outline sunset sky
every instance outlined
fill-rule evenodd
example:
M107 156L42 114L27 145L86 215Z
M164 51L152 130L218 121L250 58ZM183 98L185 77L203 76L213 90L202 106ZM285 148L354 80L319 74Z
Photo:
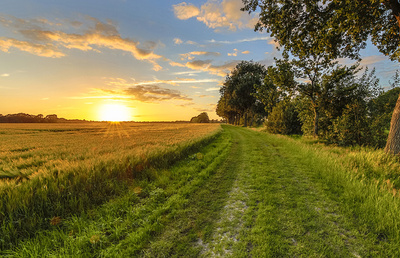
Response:
M241 0L176 1L172 0L143 1L135 0L71 0L65 1L43 0L0 0L0 114L22 113L37 114L56 114L60 117L94 120L102 120L108 106L125 107L132 121L162 121L187 120L205 110L212 119L218 118L214 110L219 97L219 87L225 76L240 60L252 60L272 66L274 57L280 56L271 37L267 33L253 32L256 17L240 11L242 5ZM363 60L361 64L376 68L382 86L386 86L398 67L398 63L391 62L377 51L374 46L370 45L362 52Z

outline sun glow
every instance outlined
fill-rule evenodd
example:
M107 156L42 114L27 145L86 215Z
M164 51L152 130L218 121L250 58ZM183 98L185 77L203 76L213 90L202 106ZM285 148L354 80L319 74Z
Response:
M131 113L129 108L123 105L119 104L106 104L101 107L99 112L100 118L100 120L104 121L115 122L127 121L131 121Z

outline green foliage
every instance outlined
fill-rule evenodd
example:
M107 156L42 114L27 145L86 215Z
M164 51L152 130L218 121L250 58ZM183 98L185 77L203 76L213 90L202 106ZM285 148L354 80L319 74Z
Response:
M226 78L220 90L221 97L217 106L217 114L223 117L229 121L229 123L233 123L237 124L241 117L243 117L244 126L247 126L247 120L249 114L253 115L262 112L263 108L254 96L256 90L255 85L261 85L266 73L265 67L261 64L250 61L242 61L236 66Z
M195 117L192 117L190 121L192 123L210 123L210 120L207 113L206 112L202 112L202 113Z
M255 28L259 30L265 29L287 50L300 55L307 55L312 47L319 53L326 53L328 59L333 60L338 57L358 58L360 49L364 48L369 37L382 53L389 56L393 59L399 59L399 44L400 40L398 23L396 19L400 13L400 4L396 1L357 0L353 1L332 0L328 1L313 1L297 0L293 1L277 0L242 0L245 5L243 10L251 12L261 9L259 20ZM318 41L310 41L311 37Z
M320 112L319 127L319 136L329 143L333 143L341 145L367 145L377 147L382 147L382 143L386 136L380 121L376 120L374 112L370 110L370 106L369 102L374 101L381 92L378 80L375 75L375 69L370 72L367 68L360 78L355 75L359 70L356 65L352 67L337 67L331 74L327 74L322 77L321 88L319 95L318 104ZM302 129L305 135L310 135L312 130L312 120L315 114L312 112L312 108L303 98L298 106L300 119L303 124Z
M297 101L297 110L299 115L298 116L300 121L302 125L301 129L304 136L313 136L314 132L314 114L312 106L308 99L304 98L298 98Z
M281 101L274 107L265 124L267 131L271 133L288 135L295 134L301 134L301 126L302 126L298 117L298 113L296 109L296 105L294 102L286 101Z
M335 119L332 126L332 132L328 132L328 140L337 144L345 146L352 145L363 145L372 144L371 139L371 130L368 117L367 116L367 110L365 105L358 103L353 103L346 106L341 116Z
M275 107L278 102L282 100L286 100L290 99L296 89L297 85L295 78L294 71L292 65L286 60L276 60L276 66L268 66L266 75L262 84L255 85L256 92L253 95L262 103L268 116L272 111L273 107Z
M400 93L400 87L396 87L386 92L382 92L379 96L370 100L368 104L371 111L371 116L380 123L383 129L389 130L390 126L391 117Z
M399 46L400 40L399 32L400 10L400 3L396 1L381 1L369 0L343 1L339 0L323 1L313 1L297 0L293 1L277 0L243 0L244 6L243 10L250 13L261 9L258 22L255 27L256 31L266 29L284 49L284 55L288 56L289 52L298 59L292 61L299 69L299 77L308 79L311 83L299 84L299 92L310 99L314 112L314 136L318 136L320 109L317 103L321 92L321 74L327 74L334 66L334 60L341 57L359 58L359 51L364 48L369 37L382 53L389 56L394 60L399 60L400 54ZM397 127L392 130L399 130Z

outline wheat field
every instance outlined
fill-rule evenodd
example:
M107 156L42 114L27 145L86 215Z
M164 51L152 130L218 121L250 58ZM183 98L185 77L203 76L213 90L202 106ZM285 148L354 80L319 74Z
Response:
M56 170L61 171L86 164L91 165L109 160L120 160L124 157L133 156L144 158L156 151L165 151L179 144L199 139L211 133L219 128L219 124L161 123L107 123L39 124L0 124L0 178L12 178L16 177L29 178L39 175L43 175L50 170Z
M215 137L221 129L220 124L158 123L97 123L49 124L0 124L0 249L11 247L17 241L34 235L38 230L47 228L51 219L68 217L86 211L125 193L139 180L154 180L158 175L152 171L156 168L165 168L186 157Z

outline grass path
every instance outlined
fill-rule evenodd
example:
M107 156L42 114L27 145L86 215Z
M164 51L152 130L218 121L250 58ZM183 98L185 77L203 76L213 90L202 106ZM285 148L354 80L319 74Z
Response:
M35 238L22 241L15 249L4 253L18 257L63 256L84 257L277 257L398 257L399 244L383 229L366 222L362 215L364 204L361 193L368 192L370 188L362 182L350 180L336 171L335 161L311 152L283 138L238 127L224 126L224 130L218 138L192 156L165 170L152 172L154 180L141 182L139 193L137 186L125 195L83 215L67 219L59 226L50 231L43 231ZM379 219L381 211L368 208L368 212ZM398 200L391 198L388 202L398 205ZM373 201L381 202L378 196ZM386 195L382 193L384 201Z
M201 191L191 197L191 203L183 217L177 218L168 229L149 246L145 253L149 256L164 256L242 257L276 257L283 256L296 257L300 256L311 257L359 257L383 254L387 251L376 236L365 231L364 225L359 225L353 215L343 209L336 195L336 187L329 189L320 173L310 168L310 161L300 154L296 155L296 149L281 147L276 137L243 128L233 127L224 127L232 135L233 145L228 157ZM195 231L196 235L185 241L176 241L190 231ZM177 232L178 238L170 238L170 232ZM167 249L159 248L168 242L171 246ZM184 228L181 232L177 228Z

